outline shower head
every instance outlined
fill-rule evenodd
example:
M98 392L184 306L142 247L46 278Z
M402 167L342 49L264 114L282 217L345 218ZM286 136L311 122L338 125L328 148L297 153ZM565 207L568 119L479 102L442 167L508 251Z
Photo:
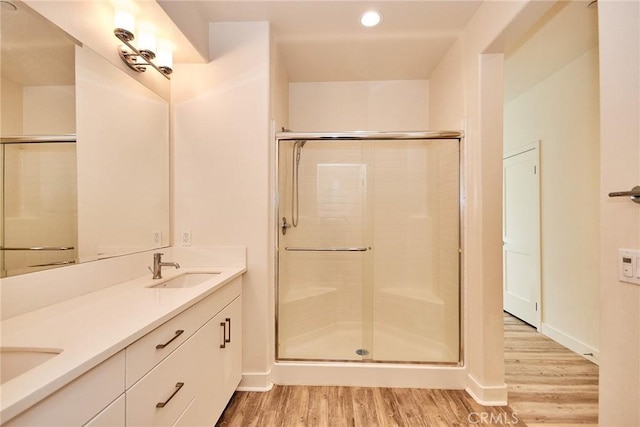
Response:
M295 145L299 146L299 148L303 148L307 141L305 140L296 140L295 143Z

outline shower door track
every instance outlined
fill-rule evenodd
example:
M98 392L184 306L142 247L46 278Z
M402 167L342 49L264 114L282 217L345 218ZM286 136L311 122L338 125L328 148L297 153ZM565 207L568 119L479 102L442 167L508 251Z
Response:
M285 251L304 252L364 252L369 249L365 247L342 247L320 248L298 247L285 247L284 249Z
M338 132L334 133L328 132L292 132L287 131L276 133L276 140L296 140L329 141L356 140L415 140L446 139L462 139L465 134L461 131L426 131L404 132L385 132L363 131Z

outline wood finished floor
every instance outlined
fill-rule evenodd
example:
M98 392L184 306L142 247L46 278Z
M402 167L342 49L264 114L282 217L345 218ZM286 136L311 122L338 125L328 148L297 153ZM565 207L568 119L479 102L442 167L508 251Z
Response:
M506 313L504 317L505 341L505 379L508 386L508 397L509 405L527 425L534 426L539 424L563 426L576 425L598 425L598 383L599 373L598 366L539 333L532 327Z
M566 427L570 425L597 425L598 367L535 331L535 329L509 315L505 315L505 367L510 406L504 407L485 407L478 404L462 390L453 390L308 386L275 386L270 392L236 392L219 421L217 426L272 426L276 427L305 426L397 426L401 427L502 425L517 426L554 425Z

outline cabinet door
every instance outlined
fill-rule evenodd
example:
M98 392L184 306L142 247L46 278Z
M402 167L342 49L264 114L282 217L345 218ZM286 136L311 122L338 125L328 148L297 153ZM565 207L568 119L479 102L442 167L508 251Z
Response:
M185 412L176 424L185 426L194 425L215 425L240 381L242 369L241 363L242 339L242 317L241 297L238 297L198 331L198 335L203 337L201 349L205 362L200 371L198 390L194 401L189 410Z
M220 322L226 323L226 337L225 348L218 348L219 353L220 379L219 393L218 397L222 412L235 391L240 382L242 375L242 304L241 295L228 306L220 313Z
M213 409L214 422L218 420L241 380L242 370L242 297L239 296L212 320L218 327L217 344L213 350L212 360L215 365L214 380L207 384L207 393Z
M125 395L123 394L115 401L92 419L83 427L125 427Z

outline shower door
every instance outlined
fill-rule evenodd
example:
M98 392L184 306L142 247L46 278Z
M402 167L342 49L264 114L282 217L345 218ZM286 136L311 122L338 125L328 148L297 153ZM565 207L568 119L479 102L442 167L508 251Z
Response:
M77 200L76 149L75 142L39 142L25 138L12 138L25 140L21 142L3 142L0 146L0 186L2 190L0 223L0 277L33 272L52 267L76 263L78 234L77 229Z
M277 359L282 360L314 360L458 363L459 357L459 140L326 140L298 139L278 141L278 202Z

